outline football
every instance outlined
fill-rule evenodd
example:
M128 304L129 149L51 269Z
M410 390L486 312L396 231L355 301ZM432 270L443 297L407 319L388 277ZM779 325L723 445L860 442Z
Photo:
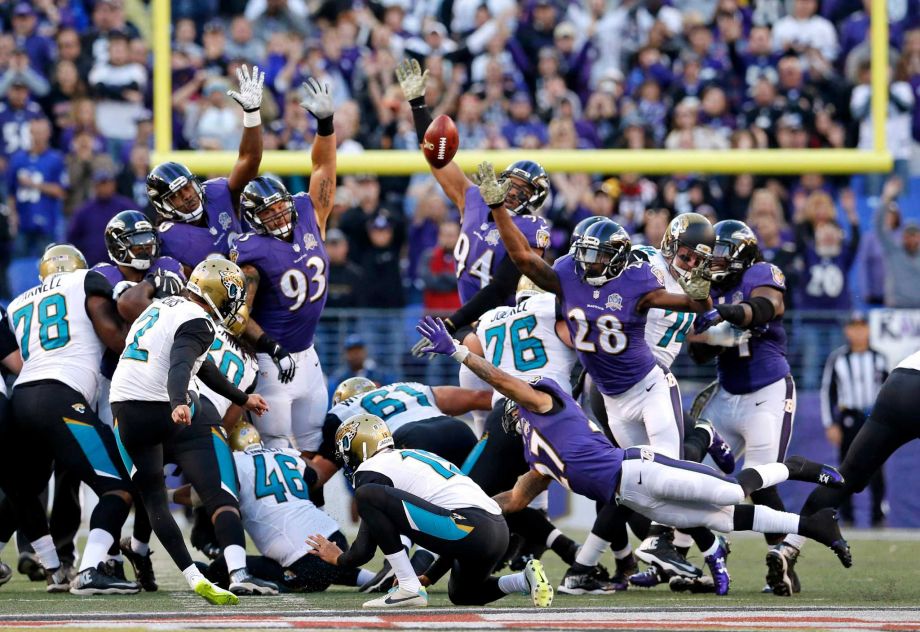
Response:
M428 163L435 168L442 168L448 164L456 154L459 143L459 134L453 121L448 115L440 115L432 121L425 133L422 148L423 152Z

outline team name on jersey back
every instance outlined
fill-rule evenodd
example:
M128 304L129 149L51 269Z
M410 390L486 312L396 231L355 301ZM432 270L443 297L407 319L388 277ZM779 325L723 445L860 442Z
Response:
M518 378L528 380L534 377L545 376L551 378L571 392L570 382L571 372L577 358L575 352L563 343L556 333L556 297L552 294L539 294L526 299L516 307L498 307L483 314L477 327L476 334L485 352L486 359L502 370ZM497 392L493 397L493 403L502 397Z
M312 346L316 328L328 295L329 262L316 219L315 211L308 195L303 193L293 196L297 217L291 243L272 236L249 233L238 239L235 248L237 252L237 263L242 266L248 264L256 268L260 276L259 288L254 301L252 316L270 336L291 352L302 351Z
M417 382L401 382L383 386L378 389L344 400L331 408L330 412L343 422L353 416L364 413L375 415L383 419L392 433L409 423L446 416L438 407L431 387Z
M310 501L308 487L303 475L306 464L295 450L251 447L244 451L233 453L239 484L239 500L244 527L261 553L286 567L308 554L311 548L306 542L308 536L319 534L328 537L340 529L336 521Z
M501 509L480 487L451 463L431 453L421 450L399 449L387 449L364 461L356 470L355 481L361 472L374 472L384 475L392 481L394 487L419 497L435 505L449 510L472 507L476 507L497 515L501 515Z
M539 414L520 407L521 422L525 458L532 469L554 479L570 490L599 502L610 502L614 497L622 461L623 452L612 445L597 425L591 422L568 392L552 379L539 379L534 382L533 387L553 395L556 405L554 410L546 414Z
M201 306L182 297L177 296L153 301L134 322L126 338L126 344L112 378L110 401L146 401L169 402L167 387L170 364L170 355L176 332L183 323L202 318L214 329L211 319ZM207 349L196 360L191 373L194 377L207 357ZM194 379L189 384L194 387Z
M655 359L664 366L670 367L681 350L683 344L690 332L696 314L652 308L648 310L645 332L645 338ZM683 289L671 273L668 262L657 248L641 245L632 247L633 254L641 256L650 266L661 272L665 289L672 294L685 294Z
M491 217L491 211L485 203L477 187L471 186L465 191L465 205L460 235L454 249L454 256L456 260L456 274L461 301L466 304L475 293L489 284L497 271L498 265L507 254L496 226ZM532 247L545 249L549 244L550 237L548 224L542 217L531 215L514 215L512 220L525 236Z
M236 339L222 326L217 326L215 334L215 338L207 354L227 380L244 392L250 392L258 376L258 364L255 356L243 350ZM225 415L231 404L230 400L216 393L196 377L194 378L195 389L202 397L206 397L214 406L221 418Z
M645 294L664 288L662 273L644 262L631 262L619 276L600 286L593 286L584 281L578 272L572 255L565 255L557 260L553 267L557 274L562 288L561 300L565 317L578 357L602 393L612 396L624 392L640 381L655 365L655 360L645 340L646 314L637 311L637 305Z
M97 274L88 270L78 270L73 272L56 274L48 277L40 284L14 299L8 309L9 323L18 343L24 364L14 386L41 380L56 380L80 392L91 405L95 403L101 357L105 347L98 337L85 307L87 299L86 285L88 274Z

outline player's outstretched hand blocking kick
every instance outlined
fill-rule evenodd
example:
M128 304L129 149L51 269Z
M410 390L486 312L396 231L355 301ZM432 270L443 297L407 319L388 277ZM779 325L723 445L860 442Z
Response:
M312 77L308 77L306 81L302 83L302 87L304 96L300 102L300 106L314 116L318 121L330 118L334 113L334 107L331 89L328 83L321 83Z
M710 288L711 282L703 266L698 266L691 271L687 278L678 276L677 280L680 286L691 299L700 301L704 301L710 296Z
M422 71L419 63L415 58L405 59L397 66L396 71L397 79L403 91L405 99L408 101L418 98L423 97L425 93L426 84L429 74L428 70Z
M239 91L234 90L230 90L226 93L239 104L246 113L256 112L260 110L263 94L263 89L265 74L258 66L253 66L251 74L247 65L243 64L237 69L237 73L239 85Z
M490 207L496 207L502 205L505 201L507 194L510 189L512 184L509 178L501 182L497 177L493 166L489 161L478 164L477 171L473 176L473 181L478 185L480 193L484 201Z
M453 338L440 318L425 316L417 325L416 329L419 334L429 341L428 345L421 349L422 353L453 356L460 363L470 351Z

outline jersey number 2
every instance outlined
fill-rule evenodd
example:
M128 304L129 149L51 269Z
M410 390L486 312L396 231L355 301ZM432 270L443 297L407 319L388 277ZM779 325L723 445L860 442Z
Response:
M160 310L157 306L149 309L146 313L142 315L141 320L143 324L137 331L131 343L126 346L121 358L124 358L144 362L148 361L149 352L139 346L140 338L155 324L158 319Z

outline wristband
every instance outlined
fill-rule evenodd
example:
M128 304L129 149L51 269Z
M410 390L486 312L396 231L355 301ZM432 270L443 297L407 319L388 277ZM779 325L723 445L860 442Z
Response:
M424 95L412 99L408 101L412 109L421 109L427 107Z
M248 128L257 127L261 126L261 119L260 110L256 110L252 111L244 111L243 118L243 124L244 128Z
M329 117L317 120L317 136L329 136L334 134L333 116L329 116Z
M458 342L459 341L454 340L455 348L456 350L450 356L458 362L462 364L469 355L471 351L466 347Z
M263 333L256 343L256 349L258 352L265 353L273 357L279 348L279 345L265 333Z

